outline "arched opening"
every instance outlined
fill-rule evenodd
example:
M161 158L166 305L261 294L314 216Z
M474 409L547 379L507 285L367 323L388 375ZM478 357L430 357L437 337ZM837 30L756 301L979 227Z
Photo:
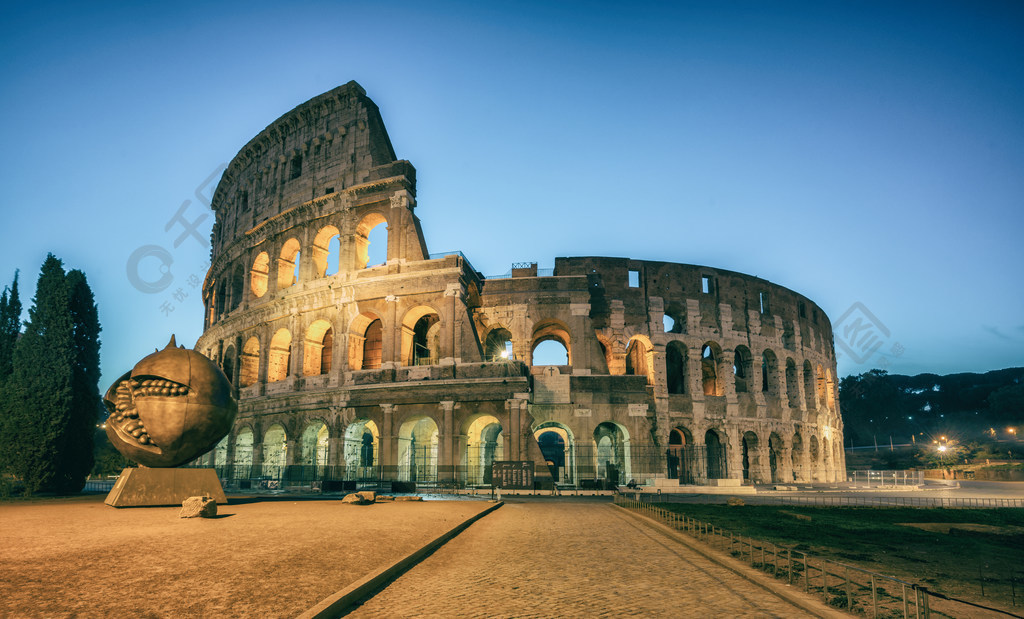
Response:
M387 237L388 225L387 221L381 213L370 213L363 218L357 226L355 242L356 262L356 268L361 269L385 263L388 257L388 241Z
M325 375L330 373L333 350L333 329L328 321L320 319L310 324L307 330L303 345L303 376Z
M252 429L248 427L243 427L237 434L235 440L235 445L233 457L233 465L237 471L236 476L241 477L248 477L253 463L253 455L254 437Z
M813 370L810 361L805 360L803 372L806 407L808 411L812 411L816 409L815 394L815 384Z
M836 409L835 402L835 385L831 369L825 369L825 399L828 410L834 413Z
M327 427L323 422L319 421L306 426L301 437L298 464L317 467L318 471L328 464L328 448L329 432ZM319 473L315 477L320 478Z
M272 424L264 434L262 446L263 462L263 475L275 479L281 479L287 460L287 437L284 428L279 424Z
M748 431L743 434L742 441L742 455L743 481L752 483L759 482L759 465L760 467L758 448L759 440L757 436L754 432Z
M556 483L577 484L575 465L574 444L571 432L565 426L552 422L548 422L536 428L534 435L544 459L550 470L553 479Z
M794 481L805 481L807 480L803 465L804 449L802 437L799 432L793 434L791 453L791 463Z
M705 435L706 467L707 479L723 479L727 477L726 458L726 454L724 444L721 440L717 431L713 430L708 430Z
M782 477L780 469L783 444L782 438L773 431L769 437L769 460L770 480L773 484L785 481Z
M315 276L319 278L338 273L340 254L340 232L334 225L327 225L320 229L314 239L310 253L314 266Z
M365 312L352 319L348 339L348 357L349 369L356 370L376 369L380 368L382 362L383 342L383 332L381 320L374 314Z
M800 402L799 382L798 373L795 362L792 358L787 358L786 363L786 381L788 405L792 409L798 409Z
M513 359L513 350L511 334L506 328L494 328L489 331L485 339L484 348L484 355L485 361L492 362L496 362L505 361Z
M696 472L698 468L697 453L689 430L681 426L677 426L670 431L667 455L667 469L669 478L678 479L680 483L690 485L696 483Z
M733 368L734 380L735 389L737 393L745 393L749 391L749 382L752 376L752 356L750 350L745 346L740 345L735 348Z
M409 419L402 424L399 431L398 450L398 478L403 481L421 482L436 481L437 471L438 427L432 418L425 416L420 416Z
M216 468L219 477L228 477L231 476L224 472L227 464L227 455L230 436L226 435L219 441L212 451L212 460L211 464ZM250 434L250 460L251 458L251 432Z
M244 344L241 358L239 380L240 387L248 387L258 382L259 377L260 345L258 340L255 336L251 336Z
M439 358L441 321L438 313L428 306L419 306L409 311L403 320L402 339L402 357L404 365L431 365L436 364Z
M379 432L376 425L373 421L363 419L354 421L346 428L344 444L344 456L346 467L346 478L351 479L365 481L378 479L379 475L378 460L377 455L379 451Z
M234 346L228 346L224 351L221 361L221 368L229 382L233 384L234 374L234 366L236 361L235 356L236 356Z
M225 311L225 304L227 293L227 282L222 278L216 285L214 298L215 310L214 315L218 321Z
M721 358L722 354L720 347L715 342L707 342L702 346L701 359L701 370L703 390L705 396L719 396L724 395L724 391L720 369Z
M269 256L266 251L262 251L257 256L250 271L250 290L253 296L257 298L263 297L266 293L268 289L269 265Z
M467 438L463 454L462 462L464 463L464 482L471 485L492 484L492 463L496 460L504 460L504 442L502 432L502 427L498 419L489 415L483 415L474 419L465 432Z
M686 346L682 342L676 341L671 341L666 348L666 374L667 386L669 394L686 394L687 372L686 366L688 357Z
M626 351L626 375L632 375L645 376L649 385L653 384L653 348L647 338L643 336L637 336L629 340Z
M778 396L779 388L778 378L777 374L778 370L778 361L773 351L767 349L762 353L761 368L761 392L770 396Z
M531 361L533 366L544 365L571 365L572 361L569 331L561 323L552 320L538 322L534 328L531 347Z
M686 327L686 308L673 304L666 307L663 317L663 329L665 333L683 334L687 332Z
M286 329L282 328L277 330L271 340L268 354L267 383L281 381L287 378L289 374L291 341L291 333Z
M611 487L628 482L632 474L630 452L629 436L624 426L611 422L603 422L596 427L594 432L595 454L595 466L598 478L605 481L606 486Z
M834 470L832 463L832 458L831 441L826 437L821 438L822 466L822 481L830 482L834 480L833 476Z
M241 265L236 265L233 271L231 278L230 310L236 309L241 303L244 292L244 273Z
M298 277L300 258L300 245L298 240L294 238L290 238L283 244L278 261L278 289L281 290L288 288L298 282Z

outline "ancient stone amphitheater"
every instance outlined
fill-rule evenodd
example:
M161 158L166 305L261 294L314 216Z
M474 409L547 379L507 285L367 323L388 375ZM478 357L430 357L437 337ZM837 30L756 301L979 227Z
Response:
M415 168L397 159L376 105L352 82L311 99L282 116L244 146L229 165L215 193L212 264L204 284L205 330L195 348L218 362L237 389L240 413L229 436L203 460L230 478L301 484L377 480L448 486L489 484L513 462L532 473L532 485L595 488L631 480L660 487L835 480L845 475L841 422L836 399L836 364L831 326L824 312L805 296L759 278L705 266L602 257L555 258L553 272L538 271L536 263L516 264L504 276L484 277L460 252L429 254L417 214Z

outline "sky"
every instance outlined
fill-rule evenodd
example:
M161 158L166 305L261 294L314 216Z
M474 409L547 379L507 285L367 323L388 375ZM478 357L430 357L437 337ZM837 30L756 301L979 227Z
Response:
M430 252L461 250L484 275L506 273L513 262L535 261L549 269L558 256L604 255L707 265L756 275L804 294L824 308L835 327L840 377L879 367L898 374L976 372L1024 364L1024 5L1018 2L721 2L717 3L419 2L291 3L5 3L0 11L0 214L0 283L9 284L17 268L26 311L47 251L87 274L98 304L102 328L102 388L175 333L179 344L192 345L202 330L202 306L196 282L204 277L213 215L206 205L221 170L247 141L292 107L354 79L379 106L397 155L417 167L417 209ZM130 259L160 250L172 260L165 289L146 292L144 282L161 278L155 258ZM198 223L200 236L185 235L175 216Z

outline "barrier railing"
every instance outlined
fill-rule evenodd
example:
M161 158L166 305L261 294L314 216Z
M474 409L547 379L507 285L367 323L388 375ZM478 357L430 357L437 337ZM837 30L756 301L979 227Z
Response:
M820 597L828 605L872 617L994 617L1021 617L1017 614L946 595L917 583L912 583L851 565L814 556L804 552L748 537L739 536L716 526L658 506L617 494L615 504L643 515L668 526L773 576Z

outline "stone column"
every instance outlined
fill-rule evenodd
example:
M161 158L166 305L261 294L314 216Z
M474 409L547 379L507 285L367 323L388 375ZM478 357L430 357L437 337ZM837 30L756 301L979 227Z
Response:
M396 407L394 404L385 404L383 403L379 405L383 412L380 430L381 467L384 479L392 480L396 479L398 469L396 459L398 437L394 435L393 420L393 414Z
M386 297L387 307L387 314L388 328L384 329L382 334L383 338L382 345L382 367L385 362L401 363L401 347L402 341L401 334L402 326L399 322L398 317L398 297L394 295L389 295Z
M455 406L455 401L448 400L439 402L439 406L442 410L441 421L438 438L439 442L440 460L438 464L438 481L456 481L455 474L455 466L452 441L454 434L454 426L453 413Z

